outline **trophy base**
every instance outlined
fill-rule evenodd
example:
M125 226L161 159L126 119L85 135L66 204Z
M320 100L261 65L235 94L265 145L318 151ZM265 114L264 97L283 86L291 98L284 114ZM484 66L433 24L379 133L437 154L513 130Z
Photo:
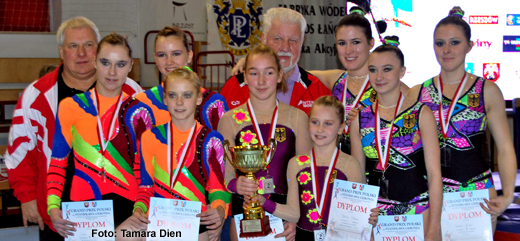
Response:
M266 216L262 219L246 220L244 219L240 221L240 238L255 237L261 237L266 236L271 233L272 230L271 230L268 216Z

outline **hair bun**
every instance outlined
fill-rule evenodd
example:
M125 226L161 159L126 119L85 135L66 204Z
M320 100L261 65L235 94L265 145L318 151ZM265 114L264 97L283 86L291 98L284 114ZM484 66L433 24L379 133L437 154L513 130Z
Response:
M364 17L365 13L366 14L364 10L362 8L355 6L353 7L351 7L349 11L349 14L359 14Z
M397 47L400 45L399 41L399 37L394 35L390 36L386 36L383 41L385 45L391 45Z
M455 6L449 11L449 15L447 16L453 16L461 18L464 16L464 11L459 7L461 6Z

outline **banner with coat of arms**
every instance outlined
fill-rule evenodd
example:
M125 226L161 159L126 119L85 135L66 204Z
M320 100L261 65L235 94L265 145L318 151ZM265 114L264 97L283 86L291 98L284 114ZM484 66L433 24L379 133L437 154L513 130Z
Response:
M260 18L263 13L263 9L261 5L261 0L216 0L213 8L216 15L216 22L221 41L224 48L228 49L236 56L244 56L248 54L251 48L261 43L261 33L260 28L262 25Z

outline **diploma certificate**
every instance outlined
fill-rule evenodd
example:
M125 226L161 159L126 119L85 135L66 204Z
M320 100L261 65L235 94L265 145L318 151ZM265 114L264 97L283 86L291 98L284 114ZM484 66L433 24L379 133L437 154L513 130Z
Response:
M240 238L240 222L243 218L243 214L238 214L234 216L234 221L237 228L236 229L236 233L239 241L254 240L276 240L285 241L284 237L275 239L274 236L276 235L284 232L283 220L267 212L265 212L265 216L269 216L269 220L270 226L272 230L270 234L266 236L262 237L256 237Z
M493 240L493 236L491 222L491 216L484 211L480 205L480 203L485 203L483 199L485 198L489 200L489 194L487 189L485 190L466 191L451 193L444 193L443 206L442 210L441 223L442 237L444 241L470 240L479 241L489 241Z
M374 233L374 237L376 241L424 241L424 231L423 216L419 214L420 215L400 215L378 216L378 224L373 229Z
M148 226L148 230L156 236L151 238L149 234L146 240L163 240L166 238L173 238L174 240L185 241L198 240L199 234L200 218L195 216L201 212L201 202L195 201L189 201L173 199L169 199L152 197L150 200L150 206L148 214L148 218L151 223Z
M62 213L63 219L76 223L75 228L74 236L69 236L64 240L114 240L115 238L114 226L113 205L112 200L100 200L96 201L63 202L62 203Z
M371 225L369 224L370 210L377 206L377 200L379 192L379 187L370 185L340 180L336 179L334 182L334 187L332 191L332 197L330 207L326 236L325 240L361 240L366 241L370 240L371 234Z

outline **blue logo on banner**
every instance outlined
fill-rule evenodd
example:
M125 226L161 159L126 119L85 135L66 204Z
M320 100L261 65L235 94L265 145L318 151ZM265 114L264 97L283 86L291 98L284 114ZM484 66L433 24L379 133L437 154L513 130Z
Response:
M503 52L520 52L520 36L503 36Z
M509 26L520 26L520 14L507 14L506 19L506 25Z
M473 67L473 63L467 63L466 62L465 67L466 72L473 74L474 72Z

